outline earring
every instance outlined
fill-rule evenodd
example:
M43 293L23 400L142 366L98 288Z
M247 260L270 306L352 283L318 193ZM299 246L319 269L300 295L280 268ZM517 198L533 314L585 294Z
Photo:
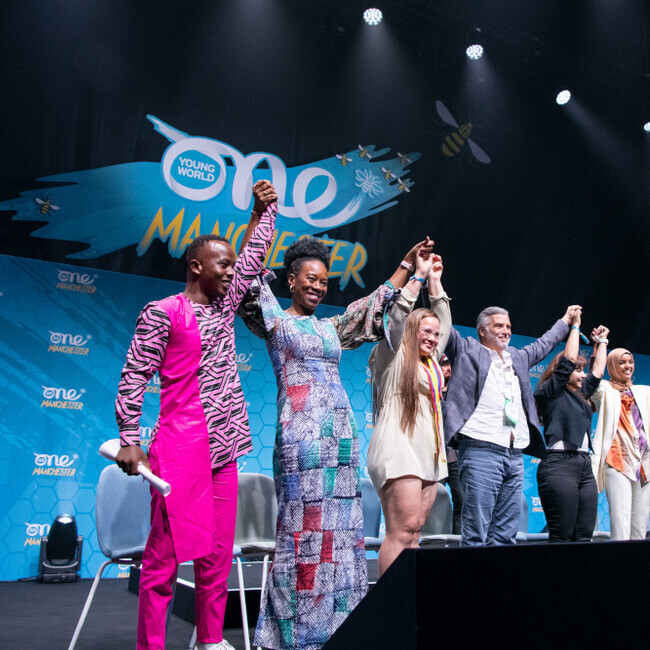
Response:
M290 285L289 288L290 292L293 293L294 291L294 285Z

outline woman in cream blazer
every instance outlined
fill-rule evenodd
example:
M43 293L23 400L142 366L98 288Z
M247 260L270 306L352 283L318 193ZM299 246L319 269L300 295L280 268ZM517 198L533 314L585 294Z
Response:
M438 481L447 476L444 435L440 410L440 391L444 383L435 355L438 348L443 349L451 327L451 316L446 295L439 284L442 267L441 258L434 256L432 271L424 272L424 267L416 268L416 275L405 287L390 313L390 344L383 340L374 349L369 362L373 378L375 412L378 416L368 451L368 472L380 497L386 521L386 536L379 551L378 570L381 576L404 548L417 548L422 527L434 502ZM403 396L406 378L404 371L408 365L405 345L416 346L418 350L411 350L411 357L417 357L417 391L410 431L405 431L403 425ZM428 282L431 304L441 303L441 321L427 308L411 312L424 279Z
M599 492L605 489L609 506L612 540L645 539L650 512L650 450L647 442L650 431L650 386L633 384L634 360L630 352L621 348L610 351L607 362L610 381L603 380L591 399L599 412L593 443L592 465Z

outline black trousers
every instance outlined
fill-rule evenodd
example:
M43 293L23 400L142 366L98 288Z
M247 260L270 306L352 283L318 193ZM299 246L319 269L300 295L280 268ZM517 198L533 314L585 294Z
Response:
M549 535L549 542L591 541L597 515L597 487L588 453L573 451L549 451L546 458L540 462L537 474L538 489L548 525Z

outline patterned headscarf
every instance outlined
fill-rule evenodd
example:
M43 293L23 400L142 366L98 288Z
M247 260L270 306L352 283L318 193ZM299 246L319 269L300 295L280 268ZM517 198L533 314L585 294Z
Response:
M621 391L629 389L632 385L632 381L623 375L619 370L618 363L623 355L628 354L633 358L631 353L627 350L622 348L618 348L611 350L607 358L607 369L610 376L610 383L614 389Z

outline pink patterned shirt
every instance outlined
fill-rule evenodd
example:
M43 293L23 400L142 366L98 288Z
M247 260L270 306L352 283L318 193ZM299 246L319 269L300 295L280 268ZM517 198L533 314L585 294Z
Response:
M197 370L200 395L210 439L211 464L213 468L221 467L251 450L252 446L244 397L240 382L235 359L234 324L235 313L252 281L258 274L272 240L277 209L273 204L264 212L254 233L235 265L235 276L225 297L207 305L192 303L201 338L201 361ZM123 446L140 444L139 425L144 394L148 381L158 370L164 357L169 336L171 321L155 300L144 307L136 323L136 329L121 376L116 403L116 417ZM165 391L164 378L161 378L161 390ZM152 443L158 428L157 421L152 437Z

